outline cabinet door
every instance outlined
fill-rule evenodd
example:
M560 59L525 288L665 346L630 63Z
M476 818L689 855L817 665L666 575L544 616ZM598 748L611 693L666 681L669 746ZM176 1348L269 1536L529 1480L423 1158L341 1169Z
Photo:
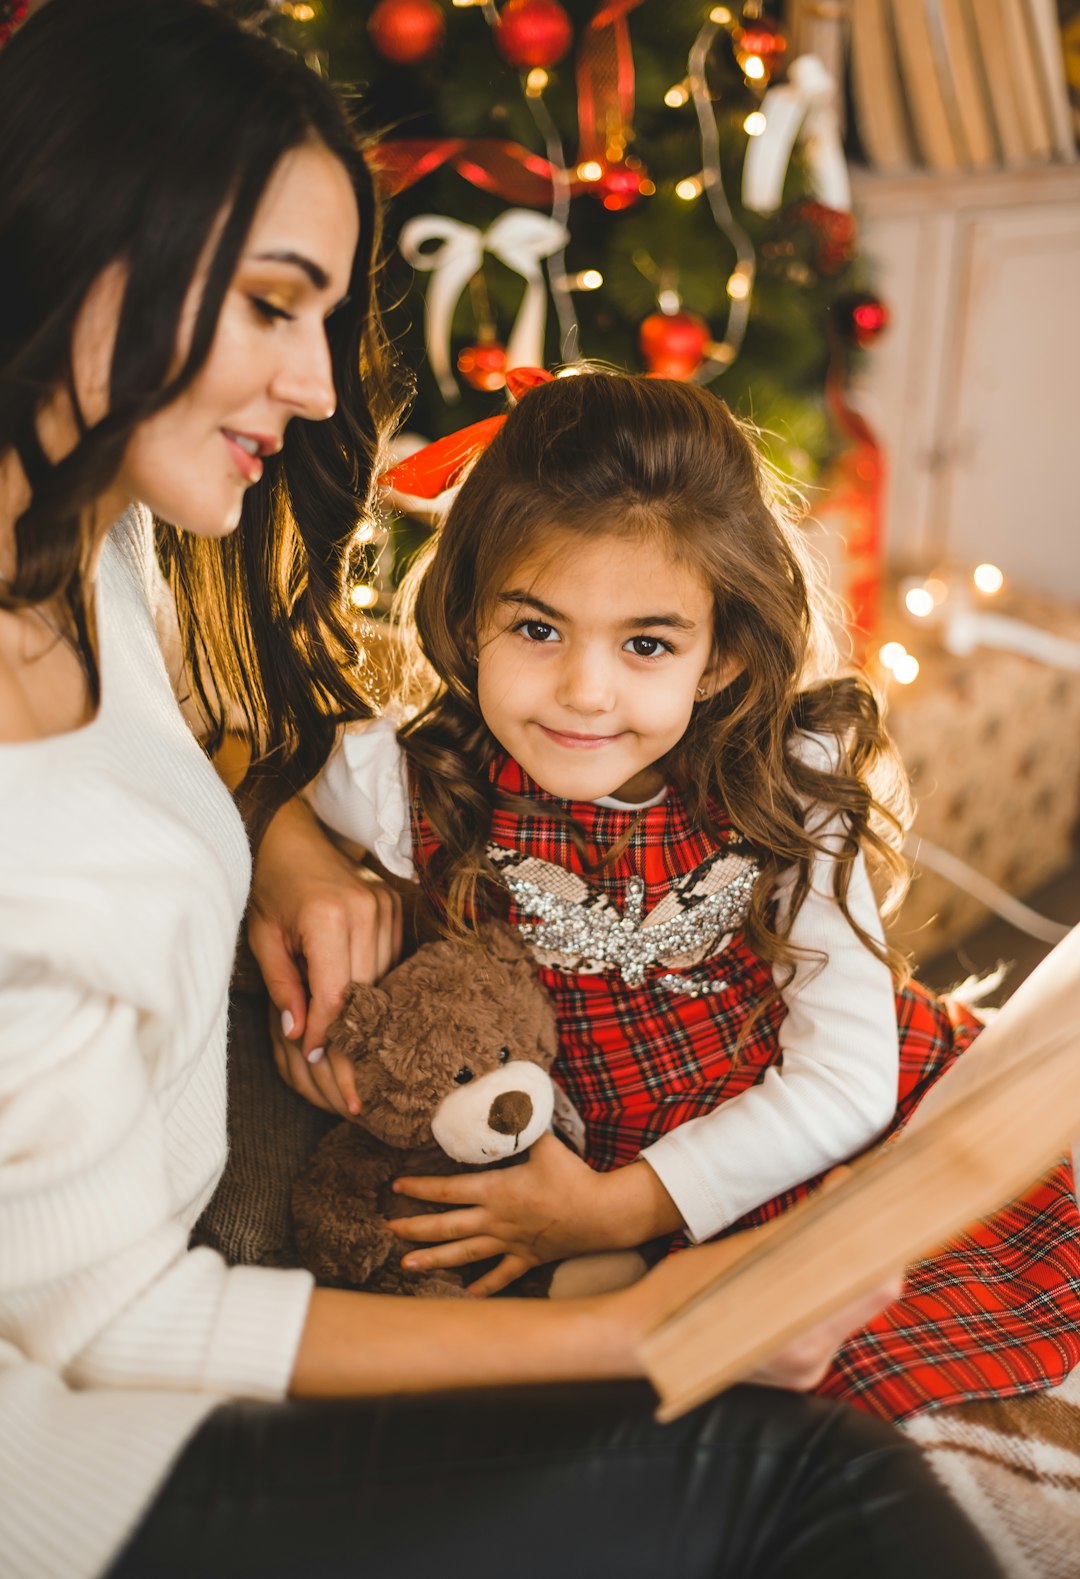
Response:
M943 369L943 452L949 463L939 474L934 508L947 554L966 563L990 560L1026 586L1073 600L1080 599L1080 262L1080 204L1049 204L1016 211L973 214L961 219L956 258L957 284L956 363Z

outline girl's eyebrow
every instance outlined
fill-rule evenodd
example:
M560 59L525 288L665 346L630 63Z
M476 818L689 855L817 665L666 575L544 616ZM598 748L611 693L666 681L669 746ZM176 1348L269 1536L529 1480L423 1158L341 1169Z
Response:
M689 634L696 631L697 623L673 612L653 615L630 618L623 622L625 629L639 630L659 626ZM552 620L565 621L569 618L526 591L513 589L499 595L498 601L505 604L526 605L537 610Z

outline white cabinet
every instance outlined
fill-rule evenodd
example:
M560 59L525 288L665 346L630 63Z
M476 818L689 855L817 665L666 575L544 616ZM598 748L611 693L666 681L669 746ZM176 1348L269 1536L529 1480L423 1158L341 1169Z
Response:
M947 177L921 173L900 177L855 171L854 184L862 245L875 266L877 286L893 314L892 327L865 359L856 384L861 405L885 444L889 465L885 548L890 561L923 569L946 557L968 563L990 559L1023 585L1078 602L1080 593L1080 165Z

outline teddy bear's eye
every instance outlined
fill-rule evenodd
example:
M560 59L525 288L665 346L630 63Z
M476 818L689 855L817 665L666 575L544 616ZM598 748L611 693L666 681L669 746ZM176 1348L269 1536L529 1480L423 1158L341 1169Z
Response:
M510 1061L511 1055L510 1050L505 1047L501 1049L499 1056L499 1064L504 1065Z
M455 1083L462 1085L469 1083L473 1078L473 1071L467 1066L462 1066L454 1077Z

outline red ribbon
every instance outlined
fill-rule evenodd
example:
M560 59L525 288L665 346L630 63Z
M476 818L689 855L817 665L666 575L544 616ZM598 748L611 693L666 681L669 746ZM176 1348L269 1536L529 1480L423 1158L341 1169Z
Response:
M413 497L433 500L450 487L465 466L487 447L506 421L506 414L500 414L480 421L434 442L415 452L378 478L382 486ZM520 367L507 372L506 383L512 398L517 400L529 390L543 383L552 381L553 375L541 368Z
M850 627L856 658L864 657L867 640L873 635L879 621L883 582L883 524L886 465L882 447L868 422L849 404L846 392L847 358L842 348L835 343L824 390L826 407L838 432L847 444L835 463L832 482L825 508L844 522L845 585L839 589L849 609Z
M539 208L550 207L553 200L555 170L548 160L515 143L496 139L396 139L380 142L367 151L367 162L383 194L393 197L446 164L472 184L512 203Z
M604 163L618 162L629 139L635 104L635 71L627 16L642 0L613 0L610 4L601 5L589 24L578 51L577 71L579 133L579 163L595 160Z

